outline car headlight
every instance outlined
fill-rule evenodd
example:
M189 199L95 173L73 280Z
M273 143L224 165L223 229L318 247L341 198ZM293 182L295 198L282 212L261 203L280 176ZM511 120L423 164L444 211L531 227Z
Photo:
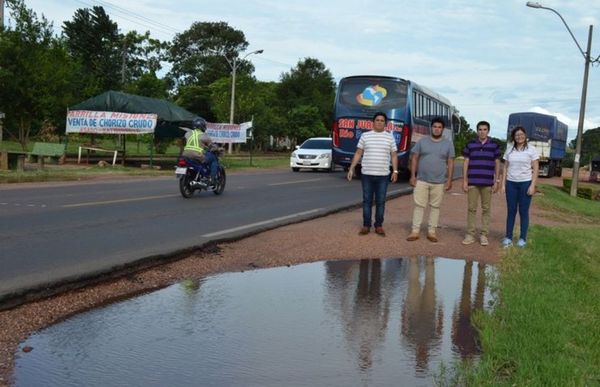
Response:
M297 156L296 152L293 152L291 155L292 158L296 158Z
M330 154L326 153L319 155L318 158L319 159L329 158L330 156Z

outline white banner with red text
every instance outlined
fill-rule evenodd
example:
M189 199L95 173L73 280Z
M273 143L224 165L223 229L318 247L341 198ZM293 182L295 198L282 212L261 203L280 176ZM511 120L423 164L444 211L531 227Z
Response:
M207 129L206 133L209 135L213 142L220 143L246 143L248 129L252 128L252 121L239 124L213 123L207 122Z
M155 114L147 114L99 111L77 110L72 110L67 113L66 133L83 133L106 134L136 134L153 133L157 123L158 116Z

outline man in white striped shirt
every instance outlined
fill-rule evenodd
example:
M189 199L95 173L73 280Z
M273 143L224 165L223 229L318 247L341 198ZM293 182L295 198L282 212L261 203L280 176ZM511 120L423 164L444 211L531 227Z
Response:
M365 235L369 233L372 222L372 207L374 198L376 207L374 224L376 235L385 236L385 232L382 226L384 219L385 203L388 181L396 182L398 177L397 162L397 147L393 135L384 130L387 122L387 116L381 112L376 112L373 118L373 130L361 134L358 144L346 178L351 181L354 175L355 168L362 156L361 169L361 179L363 194L363 227L359 230L359 235ZM390 179L390 161L393 169Z

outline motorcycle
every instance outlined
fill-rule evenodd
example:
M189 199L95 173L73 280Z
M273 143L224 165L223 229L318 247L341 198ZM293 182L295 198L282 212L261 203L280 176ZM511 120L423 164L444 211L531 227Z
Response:
M175 171L176 176L179 180L179 186L181 194L184 198L191 198L196 190L211 190L216 195L222 194L225 188L226 180L226 175L224 167L220 162L218 158L218 152L213 152L217 158L218 168L216 180L215 184L211 186L210 181L210 169L208 164L202 163L186 157L180 156L178 159Z

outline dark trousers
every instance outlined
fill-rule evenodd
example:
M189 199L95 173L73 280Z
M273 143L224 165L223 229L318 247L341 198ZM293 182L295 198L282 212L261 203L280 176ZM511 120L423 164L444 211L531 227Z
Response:
M389 175L382 176L366 175L362 174L361 178L363 197L363 226L370 227L372 220L372 212L373 198L375 201L375 205L376 209L375 214L375 221L374 226L379 227L383 225L385 207L386 193L389 180Z
M505 189L506 193L507 211L506 238L512 239L514 226L515 224L517 211L519 212L520 222L520 238L526 241L529 222L529 209L532 197L526 193L531 184L531 181L519 182L507 181Z

